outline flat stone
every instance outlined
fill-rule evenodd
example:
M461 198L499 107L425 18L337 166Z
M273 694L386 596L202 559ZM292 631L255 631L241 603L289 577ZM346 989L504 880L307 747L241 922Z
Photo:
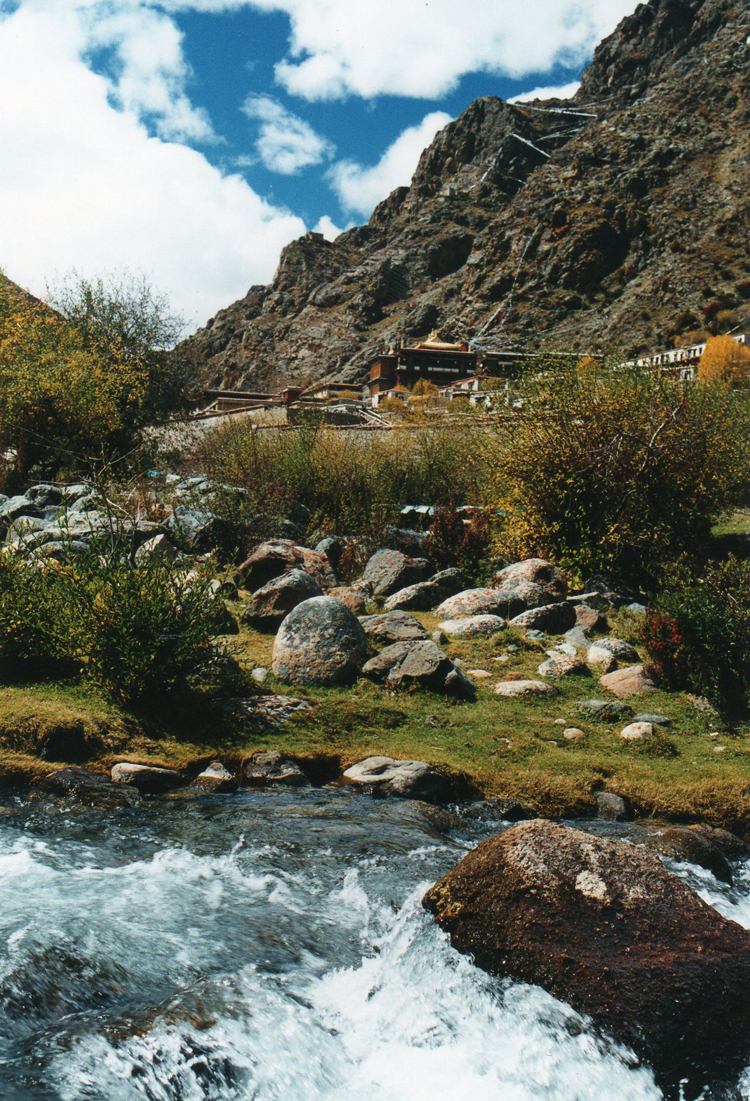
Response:
M216 793L228 793L235 792L239 786L236 779L220 761L214 761L196 777L191 786L195 787L207 792Z
M620 735L624 740L635 741L653 737L653 725L647 722L632 722L622 730Z
M536 696L551 696L557 694L557 688L541 680L526 679L524 680L506 680L495 685L495 693L500 696L508 698L528 698Z
M671 725L671 719L667 716L659 714L643 713L635 716L632 722L642 722L657 726L667 727Z
M111 768L111 778L114 783L130 785L145 793L158 793L169 790L182 785L184 781L181 773L175 770L155 766L129 762L119 762Z
M579 658L562 653L552 655L538 667L538 671L541 676L552 677L559 677L572 675L585 676L590 675L590 670L587 664Z
M422 640L429 638L428 632L416 618L405 611L396 610L377 615L367 616L360 619L360 623L367 637L377 641L389 643Z
M276 750L263 750L254 752L243 765L242 773L244 782L248 785L256 787L273 786L284 786L299 787L308 785L308 779L300 767L292 760Z
M602 676L599 681L601 686L622 699L655 690L655 685L647 673L643 665L633 665Z
M481 614L454 619L445 620L439 624L439 628L451 637L487 637L497 634L505 628L507 622L499 616L488 614Z
M474 669L470 670L467 670L467 675L472 677L475 679L482 679L491 678L494 674L486 670L478 669Z
M594 699L582 702L577 706L576 710L598 721L609 722L616 720L631 711L630 705L619 701L599 700Z

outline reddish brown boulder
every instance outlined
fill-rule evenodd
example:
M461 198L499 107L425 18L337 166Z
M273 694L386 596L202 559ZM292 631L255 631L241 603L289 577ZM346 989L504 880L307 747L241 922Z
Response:
M694 1096L704 1082L723 1083L735 1077L750 1055L750 933L711 908L682 880L668 872L655 855L626 841L599 838L548 821L522 823L481 844L424 895L424 905L433 913L457 950L471 954L479 966L490 973L539 985L593 1020L599 1027L652 1065L660 1085L674 1097L679 1079L688 1079L687 1096Z
M277 539L262 543L238 569L238 579L241 585L253 591L265 586L271 581L294 569L302 570L314 578L321 589L333 588L337 583L336 577L328 559L325 555L311 549L299 546L289 539Z

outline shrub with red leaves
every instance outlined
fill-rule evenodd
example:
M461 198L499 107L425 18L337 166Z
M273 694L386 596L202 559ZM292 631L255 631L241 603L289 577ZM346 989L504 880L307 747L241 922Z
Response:
M669 614L650 607L641 631L641 637L650 659L651 668L658 682L668 688L679 689L687 686L688 664L686 650L686 641L675 618Z

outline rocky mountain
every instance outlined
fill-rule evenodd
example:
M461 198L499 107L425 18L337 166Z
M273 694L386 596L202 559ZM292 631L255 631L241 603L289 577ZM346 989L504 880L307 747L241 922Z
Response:
M332 244L311 233L285 247L272 284L252 287L244 298L218 314L188 341L204 362L209 385L259 389L331 376L347 381L362 378L367 357L398 338L417 339L437 328L442 338L479 340L487 349L513 346L593 350L614 348L626 355L670 342L679 332L708 325L723 330L750 323L750 10L746 0L648 0L599 45L574 100L511 105L491 96L478 100L439 133L422 156L410 186L399 188L377 207L368 224L343 233Z

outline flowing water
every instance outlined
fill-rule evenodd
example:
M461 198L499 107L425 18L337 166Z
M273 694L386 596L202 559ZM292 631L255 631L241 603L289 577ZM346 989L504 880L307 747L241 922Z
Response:
M647 1068L636 1068L627 1053L601 1041L572 1010L534 987L496 981L454 951L419 903L425 888L454 865L468 848L502 828L496 823L466 825L446 835L431 825L416 805L324 790L145 800L140 807L107 811L76 806L51 799L7 800L0 808L0 1100L5 1101L474 1101L653 1101L661 1097ZM741 872L739 886L730 891L707 874L677 866L721 912L750 927L750 873Z

